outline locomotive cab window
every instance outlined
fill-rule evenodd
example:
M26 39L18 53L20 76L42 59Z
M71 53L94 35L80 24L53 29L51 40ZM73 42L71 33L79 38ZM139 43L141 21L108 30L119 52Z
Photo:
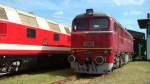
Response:
M30 38L36 38L36 30L31 28L27 28L27 37Z
M82 31L87 30L88 30L88 24L89 26L88 22L89 24L88 19L78 19L80 20L75 20L74 24L73 25L74 30L78 30L76 31L80 30L84 30Z
M54 34L53 39L55 41L59 41L60 37L59 34Z
M93 19L92 22L92 29L94 30L98 30L102 28L108 28L108 20L106 19Z

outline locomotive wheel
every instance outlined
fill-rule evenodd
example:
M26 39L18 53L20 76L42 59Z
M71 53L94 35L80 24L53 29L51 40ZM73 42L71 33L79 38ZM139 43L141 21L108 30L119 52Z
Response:
M123 63L123 61L121 57L119 59L119 67L122 67Z
M11 64L9 62L5 62L4 64L3 62L3 66L1 70L3 73L8 73L10 71L11 67L10 68Z
M116 57L114 61L114 66L115 70L117 67L118 69L120 64L119 61L119 57Z
M5 73L10 73L17 72L19 70L20 62L21 61L14 61L12 62L6 62L4 63L2 68L1 71Z

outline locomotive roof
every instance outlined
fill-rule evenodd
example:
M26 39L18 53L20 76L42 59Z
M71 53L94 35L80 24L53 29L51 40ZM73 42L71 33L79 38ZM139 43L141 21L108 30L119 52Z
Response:
M87 15L89 14L84 13L77 15L74 19L82 18L87 17L91 17L89 16L94 17L92 16L97 17L106 17L113 18L116 22L117 24L121 26L122 29L132 37L132 36L120 23L114 18L109 14L105 13L101 13L93 12L93 14L91 15Z
M92 15L88 15L85 13L83 13L78 15L74 18L80 18L90 16L101 17L105 17L103 16L108 17L113 17L109 14L105 13L93 13Z

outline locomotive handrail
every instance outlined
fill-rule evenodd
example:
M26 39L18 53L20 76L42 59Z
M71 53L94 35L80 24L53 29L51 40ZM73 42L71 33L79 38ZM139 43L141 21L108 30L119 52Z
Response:
M72 34L76 34L87 33L110 33L110 34L114 32L115 31L78 31L76 32L72 32Z

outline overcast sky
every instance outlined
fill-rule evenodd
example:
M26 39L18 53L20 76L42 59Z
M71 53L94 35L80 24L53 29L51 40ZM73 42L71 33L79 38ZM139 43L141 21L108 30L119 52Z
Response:
M70 25L73 18L78 14L85 12L86 9L88 8L92 8L97 12L109 13L110 14L119 21L122 25L128 29L130 29L138 31L143 31L145 30L140 30L137 23L137 19L144 18L146 18L146 15L149 11L150 13L150 0L0 0L0 4L4 4L15 8L30 12L32 12L37 15L52 20Z

